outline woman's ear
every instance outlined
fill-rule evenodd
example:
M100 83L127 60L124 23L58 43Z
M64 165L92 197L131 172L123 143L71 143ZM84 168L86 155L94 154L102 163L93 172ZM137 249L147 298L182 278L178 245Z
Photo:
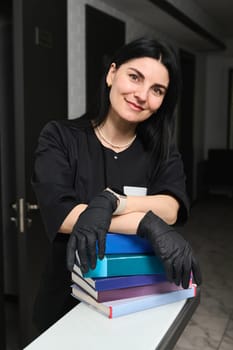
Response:
M117 69L116 68L116 64L114 63L112 63L106 76L106 82L108 87L111 87L112 85L113 80Z

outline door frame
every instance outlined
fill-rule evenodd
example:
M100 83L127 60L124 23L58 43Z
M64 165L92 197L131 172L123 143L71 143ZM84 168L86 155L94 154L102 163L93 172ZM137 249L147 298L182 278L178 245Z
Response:
M2 231L3 233L2 216L2 201L0 200L0 328L2 330L1 337L0 346L0 350L5 350L6 346L6 325L5 312L4 291L4 279L3 258L3 238ZM1 176L2 165L1 156L1 133L0 136L0 184L2 183ZM0 199L1 199L2 198L1 187L0 185Z
M227 137L227 149L233 149L233 68L230 68L228 71L228 118Z
M24 141L25 137L24 132L24 76L23 72L24 67L23 60L23 0L13 0L13 41L14 53L13 57L14 71L14 108L15 130L15 148L16 170L16 174L15 178L16 184L16 204L17 218L19 214L19 202L20 198L25 198L25 186L24 182L25 174ZM18 255L17 259L18 293L19 299L18 308L19 322L20 346L27 342L28 318L28 313L27 304L24 299L26 296L29 289L29 281L25 278L27 274L25 271L27 265L26 234L18 230L17 237L17 249ZM20 157L21 158L20 165L19 162Z
M194 197L194 130L194 119L195 97L195 84L196 64L196 60L195 55L185 50L181 49L180 48L179 53L181 70L182 88L181 94L178 106L178 128L177 132L179 149L181 153L183 159L184 167L187 178L187 190L191 203ZM188 77L186 76L188 73Z

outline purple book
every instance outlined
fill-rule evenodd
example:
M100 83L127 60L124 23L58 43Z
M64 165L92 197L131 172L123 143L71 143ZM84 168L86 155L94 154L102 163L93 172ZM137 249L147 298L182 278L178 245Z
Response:
M178 286L173 283L171 283L168 281L163 281L165 282L160 282L153 284L134 287L130 287L126 288L109 290L101 291L93 291L92 295L95 299L96 301L100 302L104 302L123 299L136 297L149 295L154 294L160 294L164 293L184 289L180 286Z

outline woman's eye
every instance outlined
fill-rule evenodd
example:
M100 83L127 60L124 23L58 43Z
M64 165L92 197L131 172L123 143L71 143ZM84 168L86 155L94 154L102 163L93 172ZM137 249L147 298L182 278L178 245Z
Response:
M165 92L159 87L155 87L154 86L153 91L156 96L161 96L165 94Z
M129 75L129 76L132 80L137 81L139 79L137 74L132 73L130 74Z

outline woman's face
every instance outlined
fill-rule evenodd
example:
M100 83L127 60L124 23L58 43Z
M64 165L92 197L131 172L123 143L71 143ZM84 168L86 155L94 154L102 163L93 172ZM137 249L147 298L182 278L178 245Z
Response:
M123 64L117 69L114 63L111 66L107 75L106 80L108 86L111 86L110 95L110 108L109 113L119 117L126 121L136 123L141 122L149 118L152 114L158 110L162 103L169 85L169 74L167 68L158 60L147 57L133 59Z

